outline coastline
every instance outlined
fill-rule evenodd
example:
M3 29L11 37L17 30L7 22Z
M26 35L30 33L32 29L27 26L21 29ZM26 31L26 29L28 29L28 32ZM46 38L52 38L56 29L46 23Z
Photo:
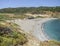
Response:
M45 18L41 20L40 23L40 41L47 41L51 39L47 36L49 35L46 35L45 31L44 33L43 25L45 22L50 20L52 19L46 18Z
M38 22L37 21L35 25L37 24L37 28L41 28L39 30L36 30L36 31L40 31L37 33L37 32L36 33L37 34L40 33L39 35L35 36L36 37L41 41L48 41L48 40L51 40L51 38L46 34L46 32L44 32L43 26L45 22L49 21L49 20L57 19L57 18L41 18L41 20L39 20L39 19L37 20ZM35 31L35 30L34 31ZM38 37L37 36L38 36ZM40 36L40 37L39 37Z
M55 18L39 18L37 19L30 19L32 20L28 19L22 20L18 19L17 21L17 19L13 21L10 22L12 22L17 24L21 27L18 28L21 28L24 32L28 33L33 36L37 38L38 40L43 41L47 41L51 39L47 36L49 35L46 35L45 31L44 33L43 25L45 22L53 19L57 19ZM14 21L15 21L16 22L14 22Z
M44 30L44 23L50 20L58 19L56 18L49 18L51 19L48 18L47 20L46 18L42 24L41 29L42 33L46 39L46 40L43 41L47 41L52 39L46 34L46 32Z
M52 39L46 34L46 32L44 30L44 23L42 23L42 29L41 27L42 31L42 32L47 40L47 41ZM44 39L44 41L45 41L45 40Z

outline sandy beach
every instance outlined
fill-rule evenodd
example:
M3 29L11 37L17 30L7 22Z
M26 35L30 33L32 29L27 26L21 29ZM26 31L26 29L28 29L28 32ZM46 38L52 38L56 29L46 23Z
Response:
M23 31L28 33L35 37L41 41L49 40L50 38L47 37L49 36L46 36L44 31L42 30L44 30L42 26L44 22L45 22L52 19L57 19L55 18L39 18L37 19L26 19L22 20L18 19L10 21L13 22L19 25L20 27Z

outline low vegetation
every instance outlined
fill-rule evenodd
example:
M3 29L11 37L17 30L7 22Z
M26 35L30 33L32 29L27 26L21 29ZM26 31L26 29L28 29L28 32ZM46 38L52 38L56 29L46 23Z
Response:
M15 24L12 24L8 23L0 22L0 46L15 46L22 45L27 42L27 38L26 38L25 34L22 33L18 31L19 30L15 27L18 25ZM7 25L6 26L6 24L7 24ZM16 26L15 26L15 25L16 25Z
M8 20L19 19L23 19L29 17L27 15L21 14L17 14L5 13L0 13L0 21L4 20Z
M56 12L60 12L60 6L52 7L46 7L43 6L39 7L25 7L13 8L8 8L0 9L0 13L20 13L18 14L29 13L35 14L46 13L43 11L47 11Z
M1 19L1 18L10 19L11 18L12 19L11 16L13 16L13 18L16 18L16 16L19 16L17 18L20 18L22 19L28 16L25 15L25 13L29 13L33 15L33 14L47 14L48 16L51 15L51 17L53 17L53 18L60 18L60 6L56 6L56 7L43 7L42 5L41 7L19 7L19 8L3 8L3 9L0 9L0 16L1 16L0 18ZM10 18L6 18L4 17L5 13L10 13L6 15L10 15ZM1 13L4 14L3 16L1 16ZM12 14L14 14L12 15Z
M40 46L60 46L60 42L51 40L52 41L48 41L40 42Z

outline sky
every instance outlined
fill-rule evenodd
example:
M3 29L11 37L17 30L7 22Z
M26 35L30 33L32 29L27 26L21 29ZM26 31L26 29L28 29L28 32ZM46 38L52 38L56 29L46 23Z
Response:
M0 0L0 8L4 8L13 7L33 7L46 6L60 6L60 0Z

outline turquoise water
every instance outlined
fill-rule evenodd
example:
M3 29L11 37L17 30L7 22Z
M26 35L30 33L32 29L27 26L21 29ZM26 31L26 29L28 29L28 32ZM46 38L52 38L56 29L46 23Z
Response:
M43 29L44 27L44 32L46 32L46 33L51 39L60 41L60 19L56 19L54 20L50 20L44 23Z

